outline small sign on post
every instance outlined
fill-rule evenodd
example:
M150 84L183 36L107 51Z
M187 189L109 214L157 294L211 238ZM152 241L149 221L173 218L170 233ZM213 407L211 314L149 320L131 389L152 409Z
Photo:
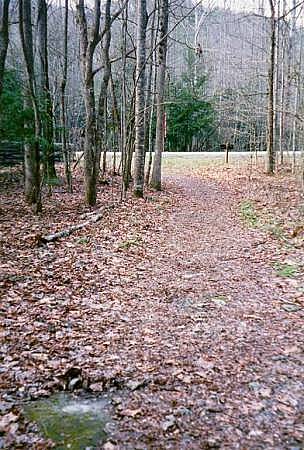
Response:
M234 145L231 143L227 142L225 143L220 145L221 150L224 150L225 152L225 163L228 164L229 160L229 151L233 149Z

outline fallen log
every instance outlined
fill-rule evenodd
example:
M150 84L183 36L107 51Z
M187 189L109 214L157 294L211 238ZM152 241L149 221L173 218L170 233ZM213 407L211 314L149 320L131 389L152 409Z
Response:
M93 223L95 223L102 219L104 215L103 213L98 213L100 214L96 214L89 219L82 223L72 226L71 227L61 231L51 234L44 236L37 236L37 245L39 246L47 244L51 242L53 242L70 235L76 231L85 227Z

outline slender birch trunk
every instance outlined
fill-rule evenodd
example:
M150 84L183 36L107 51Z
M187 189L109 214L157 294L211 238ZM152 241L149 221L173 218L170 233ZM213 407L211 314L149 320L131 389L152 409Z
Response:
M280 104L281 112L280 110L279 132L279 158L281 166L283 166L284 161L285 133L285 109L284 111L285 105L285 89L286 85L285 78L285 55L286 51L285 47L286 43L284 38L282 53L281 72L281 81Z
M296 154L297 132L297 117L299 100L300 80L300 69L301 63L297 65L296 53L295 55L296 45L296 16L296 0L293 0L292 22L291 39L293 54L292 53L294 76L294 89L293 87L294 95L293 113L292 130L292 173L296 173ZM301 38L300 49L300 55L299 57L301 61L302 49L302 40Z
M116 142L119 146L120 145L121 139L121 137L120 116L118 106L117 98L112 74L111 73L110 81L110 85L112 97L112 109L113 121L115 125L114 130L114 134L115 132L115 128L116 126L116 131L117 137ZM114 147L113 152L114 150L113 159L113 167L112 167L114 177L116 174L116 150L115 141L114 143ZM122 154L121 152L121 156L122 158Z
M127 127L126 123L127 121L126 117L127 101L126 78L126 57L127 33L128 5L126 9L123 13L122 20L121 36L122 58L122 74L121 97L121 115L120 126L121 130L120 141L121 161L122 171L122 198L126 197L126 193L129 185L129 174L127 160L128 157L127 152Z
M274 136L274 131L275 127L274 125L275 119L274 102L275 104L274 91L275 65L275 58L276 36L276 28L275 9L273 0L269 0L270 7L271 11L271 21L270 54L270 58L268 78L268 107L267 140L267 151L266 170L268 174L273 174L275 169L275 159Z
M68 32L69 10L69 0L65 0L64 27L63 59L63 71L61 84L60 88L61 100L61 131L62 151L64 162L66 183L68 192L71 193L73 192L72 176L71 165L71 157L67 139L67 122L66 101L65 94L67 81L68 71Z
M137 11L137 53L136 66L135 109L135 149L134 172L134 181L133 192L136 197L143 197L144 189L144 178L145 156L145 92L146 78L145 74L146 56L146 33L147 21L146 0L138 0Z
M98 176L100 165L101 153L103 150L103 177L105 173L106 155L107 147L106 149L107 136L106 138L107 130L106 124L107 118L107 97L109 81L111 76L111 66L109 54L111 39L111 17L110 13L111 9L111 0L107 0L106 2L104 20L102 48L103 76L102 77L98 102L97 126L98 138L96 154L96 171Z
M149 182L152 164L152 123L153 116L154 112L155 92L156 83L155 82L155 76L156 72L155 67L155 51L153 51L151 55L148 74L147 87L147 91L145 105L145 146L148 150L148 162L146 174L145 179L146 184L150 183ZM156 0L154 3L154 9L153 13L151 26L150 47L152 50L156 44L155 21L156 15Z
M160 30L159 37L158 60L157 88L156 99L157 103L156 108L156 129L155 148L153 168L150 185L157 190L161 190L161 171L162 153L164 149L165 128L164 123L164 96L165 82L166 66L167 44L168 22L168 0L162 0L160 8L160 19L159 24Z
M152 158L153 146L153 119L155 108L156 92L156 69L155 64L153 64L153 81L152 90L153 88L152 100L150 109L149 114L149 118L148 139L148 164L146 174L146 182L147 186L149 184L151 172L152 164L153 156ZM154 58L153 57L153 61L154 63Z

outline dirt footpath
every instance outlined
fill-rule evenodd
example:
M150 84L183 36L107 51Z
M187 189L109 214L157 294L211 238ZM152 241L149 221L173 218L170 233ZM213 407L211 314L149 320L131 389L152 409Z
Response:
M97 389L110 390L113 407L113 425L109 431L108 449L294 449L304 448L303 405L303 310L298 279L283 280L274 269L273 263L278 257L278 244L260 229L250 229L239 217L240 184L207 175L203 179L193 174L167 177L165 192L159 196L152 194L146 202L136 201L119 206L100 224L58 243L40 248L23 246L25 231L14 237L15 247L8 251L6 269L10 276L23 276L7 286L2 310L5 314L3 325L5 339L1 390L6 393L6 402L16 399L19 391L33 397L46 394L56 388L56 377L72 366L81 368ZM38 225L29 219L30 231Z

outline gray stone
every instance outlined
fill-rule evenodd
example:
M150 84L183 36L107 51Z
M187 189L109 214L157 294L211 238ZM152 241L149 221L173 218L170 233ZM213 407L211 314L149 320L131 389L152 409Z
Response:
M301 309L300 305L292 303L286 303L282 305L282 308L287 312L296 312L300 310Z

